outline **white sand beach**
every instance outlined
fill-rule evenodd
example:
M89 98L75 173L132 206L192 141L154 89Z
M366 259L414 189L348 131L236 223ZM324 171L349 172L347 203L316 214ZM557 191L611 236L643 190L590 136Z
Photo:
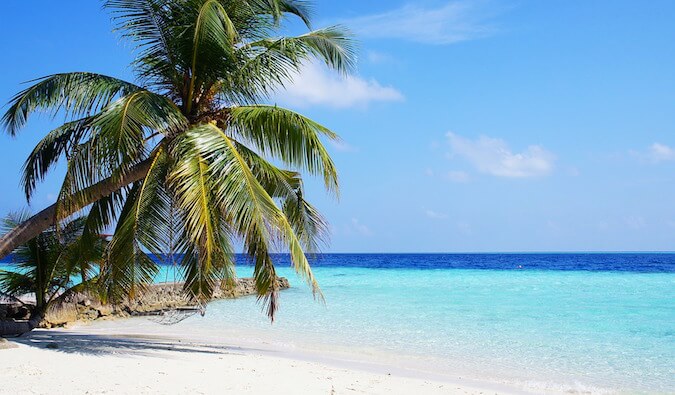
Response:
M332 361L319 361L273 351L260 344L259 348L234 344L224 345L190 341L188 336L180 339L146 333L123 334L114 328L129 328L129 320L121 320L121 327L114 323L102 329L84 326L67 329L37 330L20 338L10 339L18 348L0 350L0 379L4 393L20 394L49 393L126 393L130 394L169 393L296 394L476 394L515 393L490 385L459 383L389 370L384 366L370 366Z

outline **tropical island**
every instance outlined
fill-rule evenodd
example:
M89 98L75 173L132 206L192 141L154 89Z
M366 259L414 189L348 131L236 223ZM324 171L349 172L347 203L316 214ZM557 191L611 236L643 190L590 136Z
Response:
M592 191L602 178L593 173L581 189L574 184L582 172L550 151L547 146L572 141L542 133L520 153L500 138L449 131L427 142L424 129L449 113L464 127L508 129L510 121L524 128L517 138L533 138L524 120L502 115L524 103L552 117L547 126L568 125L545 110L559 107L554 98L527 96L528 87L548 86L568 77L569 88L584 92L573 55L557 60L555 79L533 64L553 56L537 43L532 32L514 29L500 44L489 18L503 11L479 2L459 0L440 3L344 4L291 0L104 0L102 9L51 4L35 11L36 31L45 32L58 20L62 35L72 34L91 47L60 64L45 47L65 55L75 44L48 36L38 63L32 54L28 65L10 42L4 44L17 60L10 60L1 87L9 90L1 121L7 197L0 205L0 378L7 393L92 393L375 394L670 393L674 390L675 256L641 214L589 226L599 212L663 209L655 195L669 182L653 182L652 173L628 170L620 187L631 198L604 201L579 220L572 212L589 203L565 197L567 191ZM598 17L590 23L564 5L526 5L521 8L545 17L552 30L558 17L572 22L557 33L600 26L619 35L632 33L647 46L665 35L642 36L635 29L613 28L611 17L596 15L588 5L577 6ZM620 159L652 167L675 159L675 150L656 132L647 150L628 150ZM657 61L624 43L620 52L653 68L675 64L671 56ZM40 45L24 24L8 19L7 28L21 45ZM616 9L662 27L657 14L641 15L622 3ZM353 127L369 129L373 141L349 130ZM645 84L625 97L655 92ZM585 116L602 127L602 111ZM352 214L333 211L341 198ZM7 15L25 12L22 5L10 5ZM533 65L509 69L523 57ZM564 42L575 48L586 48L572 37ZM377 67L386 83L369 77ZM126 69L116 63L125 55L131 62ZM651 113L631 102L643 119ZM377 225L362 219L379 212ZM113 37L109 46L93 31ZM10 82L28 73L26 85ZM615 59L595 49L597 59ZM547 187L555 189L553 198L545 199ZM338 238L338 249L331 249L331 236ZM441 161L455 167L439 171ZM661 5L663 16L675 8ZM564 172L557 181L543 179Z

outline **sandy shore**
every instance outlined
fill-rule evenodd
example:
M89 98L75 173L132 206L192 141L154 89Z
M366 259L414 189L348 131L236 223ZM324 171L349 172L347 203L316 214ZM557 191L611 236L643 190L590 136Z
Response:
M147 333L120 333L113 323L101 330L86 326L69 329L37 330L23 337L12 340L19 348L0 350L0 391L13 394L34 393L219 393L246 394L491 394L512 392L489 385L458 383L406 374L389 369L385 366L378 367L310 360L272 351L261 344L259 348L234 344L213 344L181 338Z

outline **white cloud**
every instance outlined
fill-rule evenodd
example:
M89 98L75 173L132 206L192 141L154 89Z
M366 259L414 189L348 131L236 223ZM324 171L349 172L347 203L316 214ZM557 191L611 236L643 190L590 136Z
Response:
M648 161L653 163L657 163L667 161L675 160L675 150L669 146L661 143L655 142L645 151L630 151L631 155L632 155L640 159Z
M299 75L295 77L292 81L285 84L285 88L277 96L277 100L291 105L304 107L312 105L322 105L337 108L363 107L372 102L387 102L404 100L404 96L396 89L390 86L383 86L374 79L366 80L356 76L342 76L317 63L313 62L305 65Z
M427 209L425 210L425 214L428 218L435 219L445 219L447 218L447 214L439 212L434 211L434 210Z
M675 159L675 150L672 148L666 145L658 143L654 143L650 148L650 153L654 161L658 161L671 160Z
M359 36L365 38L390 38L432 44L448 44L485 37L494 33L495 29L484 22L494 13L482 5L486 2L461 0L449 2L439 7L431 8L413 4L406 5L400 8L378 14L368 15L340 21L351 29Z
M451 148L450 157L458 156L466 160L482 173L500 177L522 178L543 176L547 175L553 170L555 157L552 153L537 145L531 145L521 153L513 153L504 140L483 136L474 141L450 132L446 135Z

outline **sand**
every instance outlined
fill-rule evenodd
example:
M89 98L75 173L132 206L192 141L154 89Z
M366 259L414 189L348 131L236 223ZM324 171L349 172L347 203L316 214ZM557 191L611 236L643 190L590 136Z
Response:
M19 348L0 350L0 393L17 394L31 393L72 394L96 393L133 394L225 393L232 394L490 394L512 392L489 385L458 383L389 371L388 366L364 367L356 363L335 363L307 359L267 350L264 345L211 344L146 333L120 334L114 324L102 330L85 326L67 329L37 330L20 338L11 339ZM130 328L127 322L122 328Z

